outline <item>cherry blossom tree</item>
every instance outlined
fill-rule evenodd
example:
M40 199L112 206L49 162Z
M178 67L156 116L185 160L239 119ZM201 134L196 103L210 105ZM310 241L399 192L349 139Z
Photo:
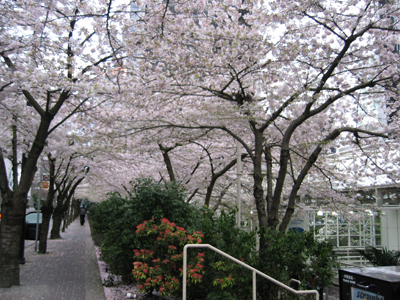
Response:
M112 141L118 145L122 145L129 155L122 160L130 163L131 172L123 170L122 164L118 163L119 170L112 169L115 174L124 174L127 178L151 176L161 181L178 181L186 186L188 193L186 201L209 207L211 203L214 210L218 207L217 203L234 207L230 200L226 200L228 195L233 188L231 183L235 181L235 173L233 169L237 161L235 140L227 135L224 140L216 131L202 130L179 130L174 128L170 129L153 130L148 129L142 132L122 133L123 137L118 137L118 133L113 134ZM118 175L114 176L110 177L117 177L119 182L124 182ZM121 157L121 153L114 153L115 157ZM118 141L118 139L124 139L124 142ZM248 155L243 154L243 158Z
M397 99L397 91L393 83L397 80L399 56L394 50L398 42L397 25L399 8L395 3L378 1L248 1L137 1L143 10L139 17L125 23L123 38L129 58L123 64L128 75L118 83L128 93L125 101L135 107L134 118L130 131L174 129L184 132L188 130L218 131L223 138L230 136L240 143L251 161L253 178L253 192L260 228L276 227L285 232L295 208L298 195L319 193L336 205L343 199L339 190L355 188L368 168L374 173L385 172L385 166L376 166L383 161L381 154L387 146L388 133L396 130L397 120L387 126L386 119L381 117L396 109L397 105L386 106L387 99ZM348 164L334 165L331 158L337 156L333 151L345 147L358 153L349 158L353 169ZM264 163L267 171L264 186L262 168ZM393 172L397 174L397 165L390 164ZM279 215L283 204L285 208L284 215ZM261 247L266 247L266 241L262 241ZM164 149L170 149L163 142Z
M112 18L112 13L103 5L96 6L82 1L51 1L47 2L27 1L20 2L10 1L3 1L1 6L0 53L2 59L0 81L0 116L3 122L0 145L0 180L2 220L0 238L0 288L19 284L19 270L18 251L25 211L26 199L34 177L37 162L46 144L48 137L52 135L65 136L69 127L73 125L81 129L91 123L85 112L93 110L103 102L108 101L115 90L109 74L102 68L118 57L118 49L109 38L113 30L107 27L107 20ZM12 162L12 176L8 177L5 158ZM26 159L20 167L22 153Z
M0 236L0 287L19 284L18 245L27 194L32 183L37 163L49 137L56 135L69 141L67 134L73 132L75 142L87 146L89 151L81 150L91 159L90 172L75 193L96 198L109 189L126 187L134 176L151 176L164 180L180 180L188 186L188 200L216 208L232 195L235 176L236 142L242 146L245 172L252 175L252 192L260 229L271 227L285 230L301 195L320 196L339 209L341 204L350 204L339 191L357 187L365 176L384 176L388 180L397 181L399 156L396 151L398 128L397 109L398 57L394 45L398 44L398 6L390 1L268 1L228 0L171 1L167 0L115 1L92 2L51 1L47 3L3 1L0 34L0 52L2 59L0 82L0 118L4 125L0 142L0 187L2 199L2 226ZM13 172L10 184L5 161L6 156L11 161ZM347 149L346 156L340 155L339 149ZM267 241L261 240L261 250L267 246ZM54 153L50 142L48 153Z
M53 226L51 232L50 239L57 239L61 238L60 233L62 220L69 208L71 201L76 189L81 183L85 178L85 174L90 170L87 168L82 169L83 174L79 174L73 175L66 172L62 178L61 178L60 182L56 183L57 189L59 192L56 202L57 204L54 210L53 217Z

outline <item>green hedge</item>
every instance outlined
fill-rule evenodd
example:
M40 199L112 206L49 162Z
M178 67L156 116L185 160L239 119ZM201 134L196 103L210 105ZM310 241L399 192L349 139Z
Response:
M133 254L133 249L141 248L145 248L152 245L147 245L143 239L137 239L135 231L137 226L145 221L154 217L158 222L163 218L169 219L183 227L192 230L200 218L199 210L195 207L190 205L183 200L186 198L185 189L178 183L159 183L150 178L140 178L131 183L131 189L129 192L129 197L124 198L119 193L111 193L106 201L89 206L90 215L93 231L101 244L101 259L106 262L113 274L121 276L124 282L132 282Z
M124 198L118 193L109 194L109 198L101 203L90 205L89 210L92 232L101 242L101 257L108 265L114 275L120 275L125 282L132 282L133 278L132 273L134 258L134 249L150 249L154 246L149 239L138 238L135 231L137 226L147 220L153 219L158 225L164 217L178 226L186 228L188 233L200 230L204 235L202 243L209 244L277 279L287 284L290 278L296 278L303 283L302 288L321 288L330 285L334 275L333 268L338 267L332 255L332 246L327 243L318 243L313 240L312 234L290 232L283 234L275 230L270 230L264 233L270 242L268 249L265 253L257 253L256 248L256 233L243 231L236 227L235 211L227 212L222 212L217 216L207 209L189 205L185 201L186 194L184 188L178 183L159 183L150 178L142 178L133 182L128 197ZM202 283L193 288L188 287L188 299L252 299L252 273L243 267L232 263L223 257L210 250L206 250L204 258L205 271ZM263 299L275 299L277 290L269 285L266 281L258 276L258 294ZM297 299L287 294L285 299Z

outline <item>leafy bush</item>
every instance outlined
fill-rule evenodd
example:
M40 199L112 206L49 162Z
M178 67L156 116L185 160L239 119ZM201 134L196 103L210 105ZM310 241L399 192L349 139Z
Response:
M386 248L379 249L375 247L371 246L365 248L365 250L359 250L359 253L372 263L375 266L393 266L400 265L400 251L390 250Z
M293 278L299 280L302 284L301 289L316 289L320 290L331 284L332 280L335 275L334 268L339 267L333 256L333 246L327 242L316 242L311 232L297 232L291 231L284 233L271 229L265 233L269 242L268 246L264 252L259 254L259 260L257 268L266 274L286 284ZM275 299L277 291L277 287L260 278L258 285L265 287L259 291L267 299ZM286 294L287 299L297 299L292 293L287 293L281 289L281 293Z
M192 230L194 226L200 219L199 209L185 202L186 196L185 187L181 184L176 182L160 183L151 178L140 178L132 183L132 188L130 192L130 199L133 203L133 207L135 211L135 218L141 223L145 220L149 220L153 218L158 222L162 219L165 218L171 221L188 230Z
M205 257L205 270L203 283L194 289L188 289L188 295L195 299L246 299L251 297L252 285L252 272L211 250L207 250ZM199 230L204 233L203 243L211 245L237 259L241 260L250 265L254 265L258 255L256 251L256 232L248 232L237 228L236 224L235 211L223 212L217 217L209 210L202 208L202 222L198 225Z
M326 242L318 242L314 241L312 233L304 232L305 233L291 232L283 233L272 229L265 233L269 242L267 249L263 254L256 251L256 237L254 232L247 232L236 228L235 211L227 213L223 212L219 217L213 217L210 212L203 210L203 222L198 226L204 234L203 243L210 244L236 258L270 276L288 285L290 278L297 279L302 282L301 289L320 289L330 285L335 275L334 268L339 267L333 257L333 246ZM202 284L193 289L187 289L193 299L252 299L252 272L208 249L205 256L205 271ZM257 276L257 292L262 299L276 299L277 288L264 278ZM281 296L285 295L286 299L297 299L290 293L286 294L281 289Z
M123 214L129 203L126 199L122 198L119 193L110 193L107 200L103 202L99 203L90 203L88 206L88 217L90 224L92 234L94 241L97 246L101 246L104 240L106 233L110 231L114 227L115 220L120 219Z
M111 193L106 201L100 203L89 209L91 217L92 227L97 235L102 237L101 254L101 259L106 262L113 274L121 276L124 282L132 282L133 250L147 247L148 243L142 239L138 239L135 231L137 226L147 220L154 218L156 222L160 222L161 218L166 218L186 228L193 228L200 216L198 209L184 202L185 197L184 188L178 183L169 183L163 184L156 182L150 178L142 178L134 181L130 190L129 197L125 198L117 193Z
M140 224L136 232L139 239L144 239L149 245L150 249L134 249L135 259L133 273L134 278L138 282L141 292L151 293L156 289L161 295L172 296L179 296L182 292L182 287L180 278L182 274L183 254L182 256L183 249L186 244L199 244L203 235L201 232L197 231L192 234L187 234L184 228L180 227L164 218L158 226L153 219ZM202 282L203 272L204 253L199 252L194 258L192 253L192 258L189 262L187 273L187 280L188 286Z
M115 275L121 275L124 282L133 282L132 268L135 260L135 277L142 276L143 281L139 281L143 286L142 290L148 292L154 289L166 294L167 284L170 290L171 282L175 282L171 293L176 294L180 288L178 274L172 273L170 266L159 274L155 273L145 278L139 271L161 268L164 256L170 261L179 258L180 250L176 242L168 239L178 232L177 226L184 228L189 232L201 231L204 235L202 243L209 244L250 265L281 282L288 283L290 278L296 278L303 283L302 288L321 288L330 284L334 275L333 268L337 266L332 257L332 246L327 243L318 243L313 240L312 234L290 232L283 234L275 230L270 230L265 233L269 242L266 252L259 253L256 248L256 233L244 231L236 228L235 211L222 212L218 217L206 208L196 208L184 202L185 196L183 187L176 183L162 184L146 177L133 182L129 197L125 198L116 193L109 195L109 199L96 205L93 210L89 208L93 228L103 236L102 257ZM192 276L192 286L188 286L187 295L189 299L251 299L252 289L252 272L208 249L203 258L204 273L195 271L195 279L203 281L193 289L194 279ZM171 236L166 239L159 235L160 231L150 232L149 236L155 235L156 242L135 229L146 220L150 220L158 230L162 226L170 226ZM258 295L264 299L276 299L274 290L267 281L257 276ZM194 259L198 259L192 248L188 253ZM153 280L151 284L145 287L147 279ZM173 222L168 225L165 220ZM286 296L288 300L295 297ZM173 245L176 249L167 247Z

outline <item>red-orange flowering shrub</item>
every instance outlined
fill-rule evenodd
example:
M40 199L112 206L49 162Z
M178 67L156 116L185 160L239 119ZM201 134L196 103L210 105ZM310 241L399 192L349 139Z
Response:
M152 245L152 249L134 249L134 266L133 273L134 279L138 282L141 292L151 292L154 290L158 290L160 294L168 296L177 295L181 292L182 287L181 283L183 259L183 247L187 244L198 244L202 242L203 233L197 231L190 235L186 233L185 229L164 218L158 226L153 219L145 222L137 226L136 236L145 238L148 245ZM187 279L187 285L201 283L204 272L203 259L204 253L198 253L191 257L188 262Z

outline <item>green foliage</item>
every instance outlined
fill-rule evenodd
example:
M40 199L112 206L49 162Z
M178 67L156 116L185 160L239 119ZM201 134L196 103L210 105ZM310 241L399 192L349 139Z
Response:
M107 200L103 202L99 203L90 203L88 206L88 218L90 221L92 235L97 246L101 246L104 240L106 233L110 231L113 226L114 228L114 221L119 218L124 212L126 205L128 205L127 200L122 198L119 193L110 193Z
M197 231L192 234L187 234L185 229L164 218L159 225L155 224L154 219L146 221L138 226L137 233L138 239L145 239L151 247L150 249L134 249L135 257L133 275L137 282L142 293L150 293L156 289L162 296L179 296L182 292L182 287L180 277L182 276L183 254L182 256L183 248L186 244L199 244L203 235L201 232ZM192 285L201 283L204 272L203 259L204 253L199 252L194 258L193 255L189 256L187 274L187 284Z
M140 178L133 182L130 194L130 198L133 203L133 207L136 212L135 216L141 223L145 220L149 220L153 218L158 222L162 219L165 218L190 231L195 223L201 219L198 210L191 205L185 202L186 196L184 185L174 182L160 183L151 178Z
M240 259L244 257L249 257L255 253L256 241L256 232L247 232L236 227L236 211L225 212L221 212L220 216L216 217L209 211L204 208L203 207L202 212L203 219L201 224L199 224L201 230L204 234L203 242L210 244L223 251L228 253L236 258Z
M204 234L203 243L210 244L236 258L270 276L286 284L293 278L300 280L302 284L301 289L309 288L313 289L322 288L330 285L335 275L334 268L339 267L333 258L332 245L326 242L321 243L314 241L312 233L306 233L291 232L283 233L272 229L264 233L268 244L263 253L256 252L256 237L254 232L247 232L236 228L235 210L228 213L222 212L219 217L213 217L211 213L203 208L203 222L198 226ZM252 299L252 272L212 251L207 251L205 257L205 271L202 284L193 289L187 289L192 299ZM276 299L277 288L272 285L264 278L257 276L257 292L261 299ZM286 299L298 299L292 293L286 293L281 289L281 295L285 295Z
M372 263L375 266L393 266L400 265L400 251L390 250L386 248L379 249L375 247L371 246L365 248L365 250L359 250L359 253Z
M111 193L107 200L93 206L89 207L92 226L95 235L100 236L102 240L101 251L101 259L108 264L110 269L113 274L122 276L123 282L132 282L133 250L148 247L150 242L142 239L138 239L135 231L137 226L146 220L154 218L156 222L160 222L161 218L166 218L186 228L192 228L199 217L198 209L184 202L185 196L183 187L178 183L173 183L161 184L149 178L142 178L133 182L129 197L125 198L117 193Z
M180 226L190 232L201 231L204 235L202 243L211 245L276 279L287 284L291 278L301 280L303 289L329 286L334 275L333 268L338 266L332 257L332 246L328 243L318 243L313 240L312 234L290 232L283 234L275 230L270 230L264 233L267 244L261 248L265 250L259 254L256 249L256 233L243 231L236 227L235 212L222 212L218 217L206 208L197 209L185 203L184 189L177 183L162 184L148 178L133 181L129 197L125 198L116 193L110 194L108 200L89 208L93 228L103 236L102 249L102 259L107 263L114 275L121 275L125 282L133 281L132 268L136 268L136 276L146 292L155 289L167 295L166 288L172 286L172 294L176 295L181 287L181 278L167 274L171 271L171 265L166 264L167 270L162 263L166 259L173 261L172 256L177 260L182 246L170 236L160 236L159 226L166 226L165 219L173 222L168 225L174 228L169 230L175 234ZM203 258L204 273L194 271L195 275L187 291L188 299L251 299L252 291L252 272L208 249ZM257 275L257 292L262 299L276 299L275 291L267 281ZM138 234L135 229L146 220L153 222L158 230L150 230ZM145 270L160 268L163 266L163 275L158 272L144 278ZM153 281L147 288L141 280L148 280L149 276ZM197 258L195 250L189 249L188 253L193 259ZM195 279L203 281L194 287ZM287 299L296 299L286 294Z
M264 233L267 244L264 248L265 250L259 254L259 261L256 268L268 275L284 283L288 284L290 279L294 278L302 282L301 289L320 289L330 285L335 274L334 270L338 265L333 256L333 246L327 242L316 242L313 238L312 233L306 232L296 232L290 231L284 234L276 230L270 229ZM267 288L259 293L263 293L265 298L273 300L276 295L276 287L266 283L264 279L260 279L260 285ZM287 294L288 299L297 299L291 294Z
M213 251L207 250L205 257L205 263L206 269L202 284L193 289L188 288L188 294L191 298L196 299L251 299L252 283L252 272ZM211 245L235 258L245 262L250 265L254 265L254 262L257 257L256 246L256 237L255 232L248 232L238 229L236 225L235 211L226 212L222 211L220 215L216 217L213 213L203 207L202 212L203 219L198 228L204 233L203 243Z

